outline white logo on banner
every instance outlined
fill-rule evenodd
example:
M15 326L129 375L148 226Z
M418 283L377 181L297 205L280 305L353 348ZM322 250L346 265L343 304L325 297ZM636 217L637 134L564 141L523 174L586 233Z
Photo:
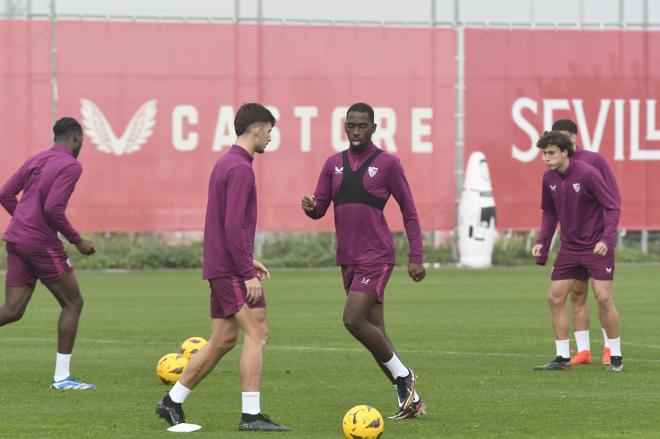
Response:
M370 167L368 168L368 172L370 176L370 177L374 177L377 173L378 172L378 168L374 167Z
M580 183L573 183L573 187L576 193L578 193L580 190Z
M139 151L141 145L145 144L152 134L155 123L157 100L150 100L143 104L131 119L126 129L120 138L117 137L100 109L92 101L85 99L81 99L81 106L82 122L86 129L85 133L96 146L99 151L110 154L120 155L133 153Z

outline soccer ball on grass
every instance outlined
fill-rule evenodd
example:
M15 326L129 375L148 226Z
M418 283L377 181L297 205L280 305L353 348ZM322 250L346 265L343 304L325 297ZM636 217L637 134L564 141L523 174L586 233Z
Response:
M384 428L384 422L380 413L373 407L366 405L359 405L350 409L343 418L343 431L345 439L377 439L382 435Z

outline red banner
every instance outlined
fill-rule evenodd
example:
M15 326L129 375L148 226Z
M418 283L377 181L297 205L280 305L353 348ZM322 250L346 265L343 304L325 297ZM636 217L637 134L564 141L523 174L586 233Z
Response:
M346 27L95 22L58 22L58 64L59 116L74 115L83 123L87 138L80 158L85 170L70 204L69 215L80 230L113 231L201 230L203 224L208 176L215 161L233 141L233 113L243 101L260 101L271 107L279 120L268 152L255 161L258 185L260 231L332 230L331 218L313 223L300 213L299 198L313 190L324 159L346 145L341 123L347 106L359 100L375 106L379 128L375 140L382 147L402 158L425 230L450 229L454 226L454 43L452 30ZM650 190L660 170L660 120L655 109L660 82L660 57L654 56L660 44L660 33L625 31L466 30L466 160L472 150L483 150L490 165L500 230L538 228L542 164L534 142L554 119L569 117L578 122L581 146L600 152L610 162L623 195L622 228L660 228L660 193ZM5 180L29 154L50 146L50 24L38 21L0 21L0 113L4 127L5 160L0 161L0 179ZM394 230L402 227L395 201L390 203L388 217ZM0 214L0 228L5 226L9 217Z
M620 227L634 229L660 229L660 191L652 189L660 186L660 115L655 103L660 93L660 34L655 32L625 31L484 30L467 30L466 35L466 158L470 151L483 150L489 163L497 211L497 228L502 229L523 229L538 228L540 224L540 183L545 169L535 143L544 130L549 129L553 121L562 118L570 118L577 122L580 146L601 153L613 169L622 193L623 204Z
M68 211L74 224L83 230L199 230L203 228L208 179L213 164L234 140L233 115L242 102L259 101L270 107L278 120L268 152L255 160L259 202L259 231L332 230L332 218L313 223L300 211L300 197L313 191L325 158L347 146L342 129L346 106L361 100L375 107L378 126L375 143L399 156L407 173L424 229L450 229L453 224L453 122L454 104L453 33L449 30L379 28L130 23L75 21L58 24L60 113L80 118L87 137L80 157L85 169ZM388 216L394 229L402 229L401 216L393 199Z

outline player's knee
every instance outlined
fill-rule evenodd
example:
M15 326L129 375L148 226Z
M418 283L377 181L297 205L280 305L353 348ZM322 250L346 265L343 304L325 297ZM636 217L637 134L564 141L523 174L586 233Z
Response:
M585 301L586 297L581 291L575 290L571 290L570 295L570 299L573 305L579 305L583 304L586 300Z
M225 353L229 351L234 348L237 342L237 335L232 337L226 337L212 338L208 341L211 347L216 353Z
M268 341L269 333L268 327L264 327L263 329L262 327L259 335L262 345L264 346L266 345Z
M269 335L267 326L259 326L254 328L249 334L245 333L245 337L250 339L254 344L264 347L267 343L268 339L268 335Z
M359 333L361 328L364 322L360 319L352 316L344 316L343 321L343 323L345 327L351 334L355 334Z
M17 309L15 310L6 308L5 306L0 309L0 326L15 322L21 319L24 313L25 309Z
M233 349L236 345L237 341L235 337L234 339L228 339L223 341L216 346L216 351L224 353L228 352Z
M564 306L565 301L565 297L563 297L556 295L550 294L548 297L548 303L551 307L555 308L556 307L560 307Z
M244 334L244 342L249 343L255 346L261 347L261 348L265 347L267 343L268 335L267 331L264 332L260 331L254 331L249 334Z
M613 307L613 299L611 295L606 293L601 293L596 295L596 299L598 304L601 309L601 310L605 310L605 311Z
M81 313L84 305L84 301L82 297L83 296L78 295L78 296L73 298L69 300L65 303L65 308L77 313Z

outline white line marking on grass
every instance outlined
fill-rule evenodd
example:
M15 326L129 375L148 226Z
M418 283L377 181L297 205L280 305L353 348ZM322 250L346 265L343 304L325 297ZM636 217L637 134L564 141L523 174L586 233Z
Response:
M458 356L475 357L507 357L530 358L545 358L549 356L545 354L526 354L518 352L483 352L461 351L424 350L406 349L402 349L401 353L432 355ZM308 346L267 345L266 349L305 352L334 352L357 353L365 352L364 348L352 348ZM171 344L171 341L115 340L91 339L78 339L77 342L82 343L129 345L156 345ZM18 342L56 342L56 338L42 337L3 337L2 340ZM626 360L631 362L652 363L660 363L660 359L635 359L626 357ZM660 349L660 345L652 345L632 343L624 343L630 345L656 348Z
M660 349L660 345L649 344L645 344L637 343L626 342L625 345L637 346L642 347L646 347L656 349ZM622 344L624 344L623 342Z

